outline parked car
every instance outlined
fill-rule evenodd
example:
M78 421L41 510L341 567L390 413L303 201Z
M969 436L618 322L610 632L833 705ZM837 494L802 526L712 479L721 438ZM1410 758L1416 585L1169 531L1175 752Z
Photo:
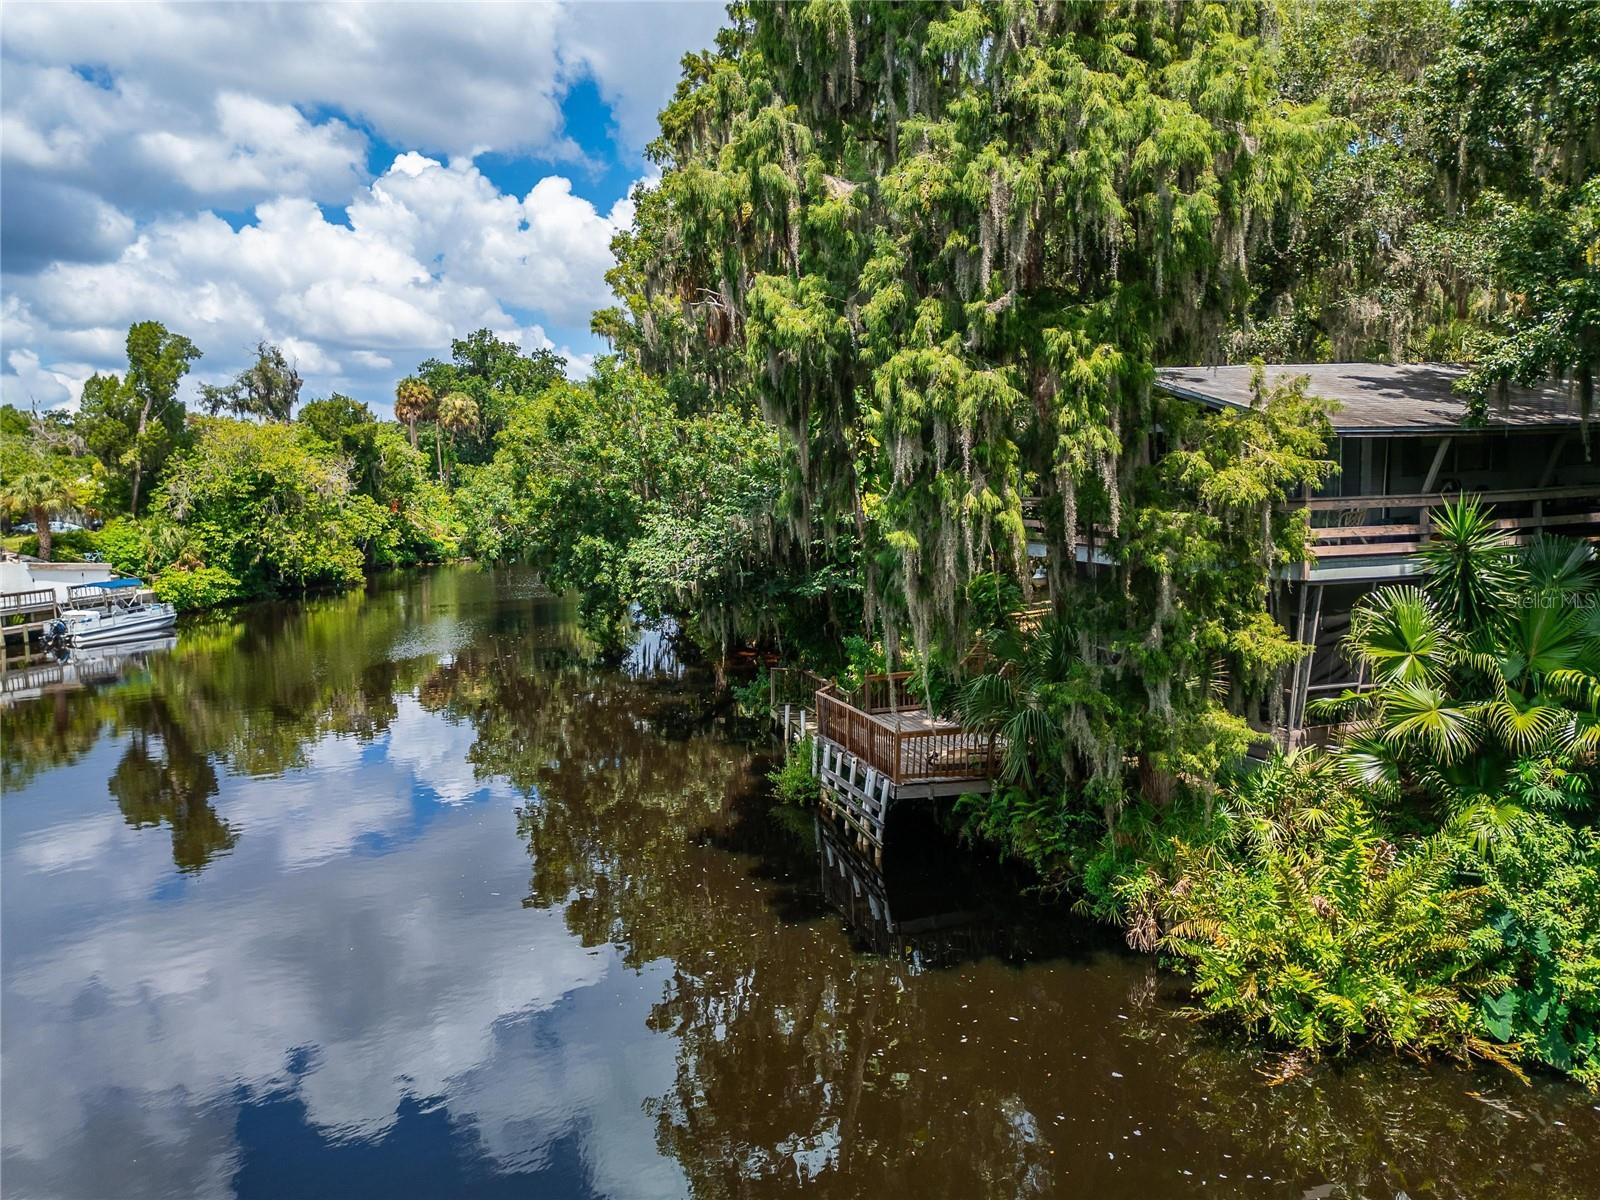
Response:
M69 521L56 519L49 522L49 526L52 533L61 533L81 531L85 529L84 525ZM12 531L18 533L37 533L36 524L32 521L24 521L11 526Z

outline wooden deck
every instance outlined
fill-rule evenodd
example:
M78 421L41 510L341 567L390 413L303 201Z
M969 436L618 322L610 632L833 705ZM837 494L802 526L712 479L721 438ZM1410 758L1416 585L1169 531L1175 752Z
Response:
M45 626L57 617L58 609L56 593L51 587L20 592L0 594L0 625L7 640L15 635L25 641L32 636L41 633Z
M1284 503L1283 509L1305 508L1312 515L1311 561L1296 568L1293 576L1314 581L1320 577L1361 577L1364 570L1383 578L1398 571L1403 574L1430 537L1433 511L1456 497L1442 493L1317 497ZM1595 488L1586 486L1478 492L1472 493L1498 513L1492 524L1514 542L1524 542L1542 533L1593 539L1600 535L1600 511L1594 511Z
M890 808L897 800L943 798L990 790L997 761L995 738L933 715L905 695L909 674L870 676L858 693L847 698L835 685L822 680L808 698L792 697L780 704L777 697L792 692L793 678L773 685L773 717L781 726L786 744L811 739L812 770L821 783L824 807L830 817L855 837L858 849L880 864Z
M1310 497L1284 501L1279 511L1308 510L1312 518L1310 562L1289 568L1288 575L1296 579L1312 579L1320 574L1356 577L1367 567L1381 577L1413 559L1431 533L1431 512L1459 497L1460 493L1429 492ZM1468 491L1496 511L1495 525L1515 541L1525 541L1544 531L1565 536L1600 538L1600 511L1596 511L1594 485ZM1045 532L1039 497L1023 498L1024 524L1031 540L1039 540ZM1078 531L1080 545L1089 540L1105 541L1113 538L1110 528L1085 526Z
M972 788L960 786L975 781L988 781L996 757L993 737L964 728L959 723L934 716L909 702L876 711L859 707L837 694L821 691L816 695L815 735L832 742L888 779L896 790L919 785L928 796L953 791L938 785L956 785L953 794Z

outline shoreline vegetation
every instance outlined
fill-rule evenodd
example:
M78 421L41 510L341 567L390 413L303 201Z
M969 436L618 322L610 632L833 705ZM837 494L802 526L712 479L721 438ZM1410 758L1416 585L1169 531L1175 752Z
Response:
M1591 544L1545 537L1514 546L1470 496L1435 512L1418 581L1373 591L1354 612L1346 651L1371 685L1322 704L1338 741L1239 769L1255 733L1244 714L1270 698L1306 652L1274 615L1282 569L1306 560L1307 522L1281 503L1330 479L1328 406L1295 385L1258 389L1250 410L1211 415L1151 387L1157 365L1220 361L1468 361L1464 391L1481 421L1504 388L1559 376L1592 413L1600 320L1600 7L1576 2L1138 6L735 5L714 50L690 56L651 153L663 172L614 244L616 305L592 318L615 352L574 382L560 357L477 331L396 384L393 421L340 394L302 403L294 364L264 342L252 367L187 411L177 394L200 349L153 321L129 329L125 372L90 378L76 414L0 412L5 507L37 525L40 555L96 553L184 609L356 583L370 570L461 558L533 564L552 591L574 593L585 630L604 651L622 645L633 613L671 619L709 662L783 662L849 685L894 670L929 708L995 732L1006 748L1000 787L955 809L975 853L1001 853L1191 977L1197 1009L1284 1050L1285 1067L1366 1047L1560 1072L1600 1090L1600 567ZM48 534L52 517L104 517L98 531ZM1084 530L1104 564L1074 568ZM816 795L791 764L783 796ZM1044 600L1050 611L1024 629L1014 614ZM1028 555L1030 539L1047 546L1042 581Z

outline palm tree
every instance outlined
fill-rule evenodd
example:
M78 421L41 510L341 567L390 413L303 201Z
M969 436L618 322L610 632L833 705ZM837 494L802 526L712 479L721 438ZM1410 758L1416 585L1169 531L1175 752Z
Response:
M434 404L434 393L427 383L416 377L405 377L396 386L395 413L397 418L407 425L413 449L417 448L417 420L426 419Z
M453 457L454 442L456 434L477 429L479 422L479 409L475 400L465 392L455 391L445 395L438 403L437 420L440 427L449 433ZM450 480L447 468L444 481L448 487Z
M960 692L957 706L963 725L993 735L1001 749L1000 765L1001 781L1038 792L1057 789L1072 772L1064 725L1051 692L1067 681L1079 659L1075 633L1064 620L1048 619L1031 635L1011 624L984 639L990 668L970 679Z
M10 513L30 515L37 530L39 558L48 562L52 556L53 538L50 522L54 516L75 509L78 499L78 484L48 460L40 458L13 474L0 485L0 501Z
M1585 543L1542 538L1520 551L1499 539L1475 505L1458 505L1442 546L1428 546L1424 588L1390 587L1375 592L1353 613L1347 651L1369 674L1375 687L1318 705L1323 712L1356 716L1356 728L1339 755L1346 772L1369 783L1389 783L1441 799L1480 845L1517 818L1523 807L1581 802L1588 797L1588 771L1600 753L1600 616L1592 605L1600 586L1592 548Z
M1475 635L1489 626L1521 583L1522 571L1516 548L1495 524L1491 510L1485 508L1477 496L1463 496L1445 503L1432 517L1431 535L1419 552L1429 593L1460 632Z

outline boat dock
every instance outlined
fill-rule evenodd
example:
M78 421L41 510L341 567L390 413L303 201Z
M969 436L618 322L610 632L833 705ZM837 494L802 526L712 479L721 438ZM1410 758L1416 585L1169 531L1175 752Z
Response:
M127 587L107 587L101 581L66 585L64 598L61 585L36 587L20 591L0 592L0 637L7 649L19 643L24 648L42 637L47 626L69 610L108 610L126 594ZM135 580L130 586L138 586L138 599L147 600L153 594Z
M907 694L910 672L868 676L861 687L847 696L838 686L804 673L773 676L773 711L787 743L811 739L812 771L821 781L823 812L852 835L857 849L881 865L889 813L897 801L948 798L990 791L998 758L995 737L933 714ZM809 697L794 694L813 684Z
M47 587L12 593L0 593L0 627L8 643L15 635L25 643L31 638L42 634L46 625L57 618L59 611L57 591Z

